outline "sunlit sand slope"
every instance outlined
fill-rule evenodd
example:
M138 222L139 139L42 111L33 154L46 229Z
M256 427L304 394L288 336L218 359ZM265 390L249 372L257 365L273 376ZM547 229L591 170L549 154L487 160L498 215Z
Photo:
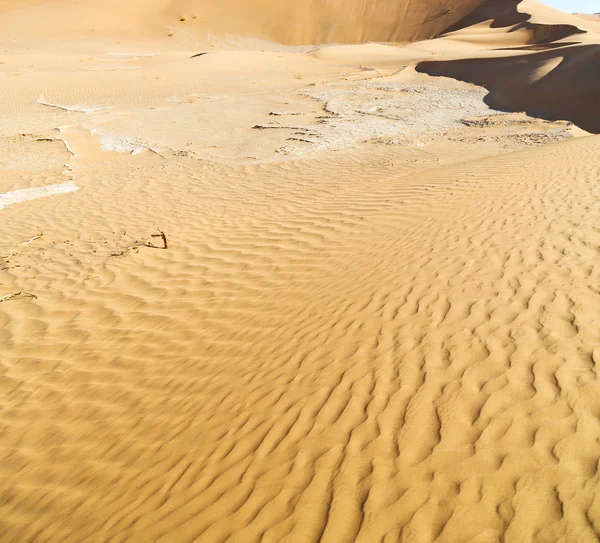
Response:
M420 542L593 543L600 533L600 326L600 140L570 123L599 133L598 22L561 14L533 1L276 1L8 0L0 3L0 446L0 542L104 542ZM349 42L357 45L291 48L316 42ZM359 43L366 40L415 42L408 45Z
M5 260L2 291L36 294L0 303L2 398L0 456L2 539L8 541L331 541L595 541L600 525L598 489L600 294L600 176L599 139L589 138L490 159L419 172L388 166L363 154L347 154L309 162L228 168L183 158L169 162L156 155L73 158L79 192L4 208L0 225L3 253L16 253ZM160 248L157 226L168 235L168 251ZM19 246L40 229L44 237Z
M171 38L175 41L230 35L239 35L271 40L286 44L347 43L360 43L368 40L404 42L433 37L448 29L485 0L431 0L424 2L401 0L390 2L386 0L307 0L282 2L278 0L218 0L202 1L198 0L106 1L80 0L76 2L62 0L26 1L9 0L0 4L0 27L6 40L7 36L60 39L75 37L91 40L104 36Z

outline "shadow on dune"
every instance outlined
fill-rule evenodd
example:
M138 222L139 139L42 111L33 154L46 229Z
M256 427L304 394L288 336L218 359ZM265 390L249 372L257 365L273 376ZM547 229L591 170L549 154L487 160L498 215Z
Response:
M541 24L529 22L531 18L531 14L519 12L518 7L523 0L487 0L487 1L446 31L451 32L459 30L491 20L490 28L506 28L513 27L507 32L515 32L521 30L528 32L530 44L544 44L579 34L583 34L587 32L571 24Z
M492 108L505 111L524 111L530 115L549 120L567 120L592 133L600 134L600 72L591 68L600 65L600 46L595 44L570 47L537 53L526 56L423 62L416 67L417 71L433 76L445 76L482 86L489 91L485 101Z
M538 44L547 44L573 36L587 33L588 32L573 25L564 24L560 25L536 24L525 22L512 28L509 32L514 32L520 30L526 30L530 35L531 43Z
M504 28L521 24L530 20L532 15L518 12L517 6L523 1L520 0L487 0L486 2L460 21L448 29L447 32L451 32L459 30L491 20L491 28Z
M521 51L544 51L554 49L563 48L569 46L578 45L583 42L556 42L558 43L538 44L528 45L517 47L510 47L498 48L494 50L501 51Z

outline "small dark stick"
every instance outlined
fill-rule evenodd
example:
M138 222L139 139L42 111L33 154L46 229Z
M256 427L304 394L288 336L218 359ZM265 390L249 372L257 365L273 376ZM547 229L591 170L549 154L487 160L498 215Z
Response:
M163 231L159 230L159 234L155 234L150 237L159 238L161 238L163 242L164 246L163 249L168 249L168 243L166 235ZM152 244L147 244L152 247L159 248Z

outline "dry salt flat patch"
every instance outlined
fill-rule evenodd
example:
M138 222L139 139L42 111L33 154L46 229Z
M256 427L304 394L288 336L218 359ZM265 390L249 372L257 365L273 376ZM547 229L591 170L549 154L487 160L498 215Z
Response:
M418 137L446 131L460 125L463 120L505 114L489 108L483 100L487 92L483 89L466 85L453 88L444 88L432 85L415 85L396 83L368 82L357 84L321 88L301 91L303 95L323 103L323 114L314 124L286 123L293 135L287 141L294 142L279 150L283 154L296 156L326 149L340 149L354 147L363 142L380 138L391 137L408 142ZM281 123L275 122L258 127L264 129L281 129Z
M132 155L136 155L148 151L153 152L162 156L162 151L155 145L135 136L123 136L107 132L94 128L89 130L91 135L95 136L101 145L102 150L106 152L112 152L127 153ZM69 112L79 112L91 116L92 114L102 112L113 108L112 106L90 105L65 105L48 102L42 95L36 100L39 104L60 109ZM66 140L63 140L68 149L73 153ZM61 131L69 126L64 126L57 128Z
M0 210L11 205L61 194L65 194L74 192L78 190L77 185L72 181L64 183L40 187L25 189L21 189L0 194Z
M40 96L36 101L40 104L45 106L57 108L61 109L65 111L75 112L79 112L87 114L93 113L110 109L112 109L112 106L88 105L79 104L75 105L66 105L56 104L46 101L44 97Z
M156 146L135 136L123 136L106 132L97 129L93 129L89 132L97 138L101 145L102 152L112 152L127 153L133 155L137 155L147 151L153 152L162 156L162 150Z

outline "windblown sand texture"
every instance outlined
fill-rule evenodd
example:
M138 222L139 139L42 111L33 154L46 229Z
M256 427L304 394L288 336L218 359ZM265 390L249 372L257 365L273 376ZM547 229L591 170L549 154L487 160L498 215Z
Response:
M600 139L599 21L563 14L531 1L357 1L257 2L8 0L0 4L0 536L2 542L490 542L597 542L600 534Z

